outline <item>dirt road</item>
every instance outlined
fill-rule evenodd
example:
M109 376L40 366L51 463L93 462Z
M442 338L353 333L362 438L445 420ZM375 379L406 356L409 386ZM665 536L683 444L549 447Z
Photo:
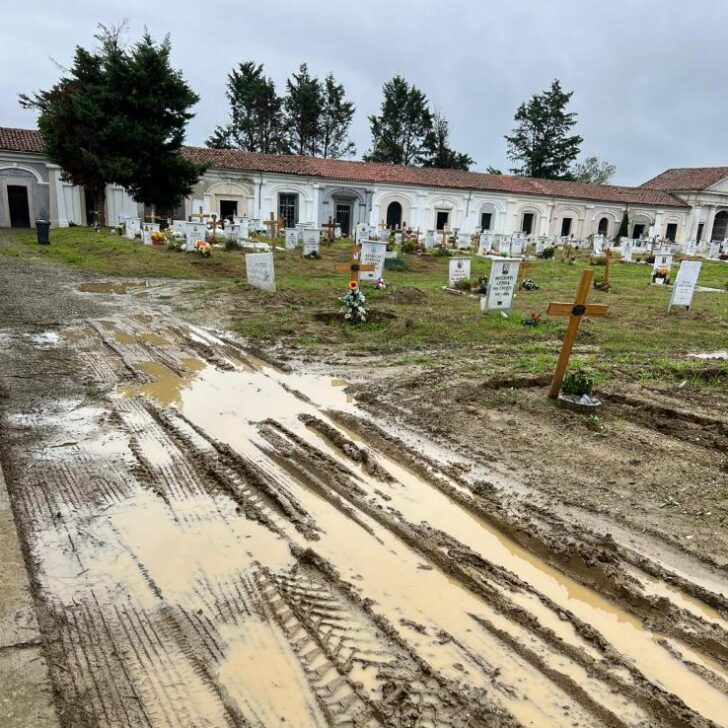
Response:
M377 414L348 395L345 381L317 371L283 371L252 355L228 334L195 327L175 316L169 302L186 293L173 284L92 286L42 269L4 268L6 329L0 335L4 393L2 408L2 459L18 525L25 541L60 721L64 727L395 726L669 727L728 725L728 589L723 571L653 538L573 505L541 508L538 494L480 458Z

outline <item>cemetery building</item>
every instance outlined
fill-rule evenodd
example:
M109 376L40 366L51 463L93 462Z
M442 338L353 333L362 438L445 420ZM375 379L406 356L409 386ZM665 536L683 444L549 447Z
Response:
M182 154L195 161L206 164L209 168L177 211L166 211L171 216L188 219L199 212L225 217L246 216L264 221L271 214L284 220L287 228L299 223L317 227L332 219L340 224L343 234L351 233L357 223L428 230L455 229L470 233L480 229L507 234L521 231L536 236L585 238L595 233L615 238L625 211L629 218L628 237L637 238L646 232L679 242L728 238L728 167L671 169L638 187L594 185L511 176L286 155L269 155L236 150L184 147ZM82 189L63 181L60 169L46 160L40 135L34 130L0 128L0 227L33 227L35 219L48 218L55 227L93 222L92 202ZM110 184L107 190L105 215L107 222L150 213L131 199L124 189Z

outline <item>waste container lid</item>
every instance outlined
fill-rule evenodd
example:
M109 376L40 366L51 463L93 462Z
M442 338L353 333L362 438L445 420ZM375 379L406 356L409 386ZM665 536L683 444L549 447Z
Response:
M39 219L35 220L36 224L40 223L45 224L49 223L48 222L47 220L46 220Z

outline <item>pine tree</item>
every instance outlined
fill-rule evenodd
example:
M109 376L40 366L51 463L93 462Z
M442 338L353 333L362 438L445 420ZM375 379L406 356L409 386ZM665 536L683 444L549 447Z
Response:
M520 164L510 170L515 174L547 179L571 179L570 168L578 155L583 138L578 135L569 136L569 132L576 123L576 114L564 110L574 92L563 92L559 81L555 80L549 89L540 94L536 94L526 103L520 105L515 116L516 125L512 135L505 137L508 143L507 157Z
M430 167L468 171L474 160L467 154L455 152L449 145L449 121L437 110L433 115L433 121L432 128L425 138L423 152L417 159L418 163L425 167Z
M321 110L323 106L323 92L319 80L311 76L305 63L300 66L298 74L292 74L292 78L287 81L287 95L284 100L287 137L292 153L300 155L316 156L320 152L321 136Z
M255 152L276 153L287 151L287 146L284 137L283 110L283 100L276 94L275 85L272 79L265 77L262 64L257 66L252 62L246 62L231 71L228 76L226 95L230 104L230 122L225 126L216 128L206 143L209 147L222 148L237 148Z
M324 80L322 95L322 105L319 118L320 138L318 145L321 157L337 158L354 155L355 151L355 145L348 137L350 127L355 108L353 103L345 100L345 91L343 85L337 84L331 72Z
M187 160L180 154L187 124L193 115L189 110L199 99L170 64L170 42L168 37L158 44L146 33L138 43L126 49L120 42L121 29L101 26L97 36L98 48L92 52L77 46L71 70L48 90L20 96L20 104L39 111L38 125L49 160L62 167L64 179L87 188L94 197L97 209L103 217L105 185L114 182L126 188L135 201L165 209L173 208L192 188L205 169Z
M403 165L413 164L425 151L425 141L433 126L433 116L429 109L426 95L399 75L394 77L383 85L384 98L380 115L369 117L372 136L372 149L364 156L365 161L380 162Z

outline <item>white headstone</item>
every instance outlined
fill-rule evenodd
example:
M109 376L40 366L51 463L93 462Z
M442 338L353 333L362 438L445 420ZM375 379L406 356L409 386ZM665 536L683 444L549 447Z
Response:
M511 247L511 239L506 235L496 235L495 242L496 248L499 255L510 255Z
M694 292L698 279L702 263L699 261L685 261L681 263L675 282L673 286L671 300L668 309L668 313L672 307L677 305L691 307Z
M484 255L491 251L492 247L492 234L488 231L480 233L479 237L479 241L478 250L479 254Z
M126 228L125 233L126 238L130 239L134 239L137 233L141 232L141 218L126 218L125 223Z
M485 305L485 310L510 310L517 283L520 259L494 259L488 281Z
M470 236L466 233L458 233L456 239L456 245L457 249L462 250L466 250L470 248Z
M264 252L260 253L249 253L245 255L247 278L249 284L255 287L272 292L276 292L273 253L271 252Z
M425 249L430 249L434 247L435 241L435 230L427 230L425 234L424 245Z
M510 256L519 256L523 254L524 250L524 245L526 240L523 236L519 235L513 235L510 246Z
M710 259L718 259L720 252L720 244L716 242L711 242L709 248L707 257Z
M151 236L153 232L159 232L160 226L158 223L144 223L142 226L142 241L144 245L152 245L152 240Z
M355 236L356 242L361 242L361 241L369 239L371 235L370 226L366 223L361 222L356 225L355 230Z
M375 241L362 241L360 260L363 265L375 265L375 270L370 272L360 271L360 280L376 280L383 277L384 263L386 256L387 243Z
M671 268L672 264L672 254L668 252L660 251L656 251L654 255L653 273L661 268Z
M298 241L298 230L295 228L285 228L285 248L288 250L293 250L297 247Z
M396 232L394 235L394 240L397 245L401 245L403 240L403 234L400 232Z
M186 250L189 252L194 251L196 242L199 240L206 241L207 227L205 223L201 222L187 222L185 227L186 243Z
M449 263L449 269L448 286L453 289L459 281L471 278L471 258L450 258Z
M303 231L303 253L304 257L314 253L319 253L320 245L320 234L319 230L307 229Z
M595 256L599 256L603 255L604 249L605 240L604 236L598 235L593 238L593 253Z
M626 262L632 262L632 249L631 245L627 243L625 239L622 239L621 246L622 260Z
M378 233L378 237L379 241L385 241L385 242L389 241L389 230L385 229L380 229Z

